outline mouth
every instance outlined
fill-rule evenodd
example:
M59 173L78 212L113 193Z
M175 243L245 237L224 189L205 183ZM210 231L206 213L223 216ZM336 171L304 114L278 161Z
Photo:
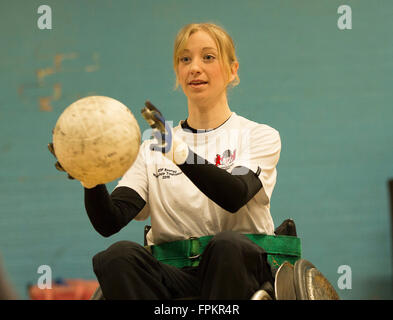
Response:
M195 88L197 88L202 87L208 84L208 82L204 81L193 81L188 84L192 87Z

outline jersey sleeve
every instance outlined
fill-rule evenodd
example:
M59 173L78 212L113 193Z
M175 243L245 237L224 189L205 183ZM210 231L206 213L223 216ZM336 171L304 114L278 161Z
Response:
M277 172L276 167L279 160L281 149L281 139L278 131L266 125L260 125L246 131L242 136L238 162L236 160L236 166L243 166L253 171L258 177L262 183L263 187L256 195L262 202L265 205L269 204L274 187L276 183Z
M139 213L135 218L135 220L144 220L148 218L150 214L148 199L148 179L147 172L146 151L146 147L148 147L148 141L144 141L141 145L136 159L132 166L128 170L119 181L115 189L121 187L127 187L132 189L138 193L139 195L146 203L145 207Z

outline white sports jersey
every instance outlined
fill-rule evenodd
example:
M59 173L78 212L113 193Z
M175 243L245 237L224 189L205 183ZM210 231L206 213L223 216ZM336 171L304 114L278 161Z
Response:
M164 157L162 153L150 150L149 146L156 140L145 140L142 144L137 158L135 162L118 183L117 187L124 186L134 189L147 203L135 220L146 220L150 215L152 227L147 236L148 245L216 234L222 231L232 230L242 233L267 234L274 234L274 226L270 211L270 200L276 181L276 166L279 159L281 148L281 141L278 131L269 126L251 121L232 112L231 117L219 127L211 131L194 133L181 128L181 123L172 130L185 141L193 152L219 167L230 172L237 166L244 166L257 173L259 167L261 171L259 175L263 188L245 205L235 213L230 213L216 204L200 191L186 175L171 161ZM217 188L230 188L230 185L221 185L217 184Z

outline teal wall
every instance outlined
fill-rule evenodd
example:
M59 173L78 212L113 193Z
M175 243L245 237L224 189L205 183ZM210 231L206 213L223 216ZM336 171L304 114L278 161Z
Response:
M40 1L2 0L0 4L0 248L8 274L22 298L27 298L26 284L38 280L37 268L44 263L52 267L53 277L94 279L91 263L92 255L123 238L142 243L144 222L133 222L116 235L108 239L103 238L94 231L84 211L82 187L77 182L68 180L53 167L54 160L46 148L53 126L64 108L79 98L89 95L106 95L122 101L133 111L143 132L147 127L138 112L147 98L163 110L167 118L176 122L186 117L186 100L181 91L173 91L174 77L171 62L173 40L180 27L189 22L212 21L223 25L234 38L240 63L240 85L229 92L230 109L241 115L272 126L281 132L282 151L278 169L278 181L273 195L271 211L276 225L289 216L295 219L303 244L304 257L314 263L328 278L343 299L391 299L393 295L389 210L387 180L393 176L392 83L393 56L392 29L393 1L342 0L252 1L218 0L182 1L178 0L144 1ZM342 3L352 6L353 30L340 31L337 27L337 9ZM42 4L51 5L53 30L39 30L37 8ZM352 290L340 290L337 286L339 265L350 265L352 272Z

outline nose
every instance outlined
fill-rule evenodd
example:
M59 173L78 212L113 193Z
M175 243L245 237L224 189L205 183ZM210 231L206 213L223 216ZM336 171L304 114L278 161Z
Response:
M201 72L201 68L199 59L194 59L191 63L190 68L190 72L192 75L196 74L200 74Z

